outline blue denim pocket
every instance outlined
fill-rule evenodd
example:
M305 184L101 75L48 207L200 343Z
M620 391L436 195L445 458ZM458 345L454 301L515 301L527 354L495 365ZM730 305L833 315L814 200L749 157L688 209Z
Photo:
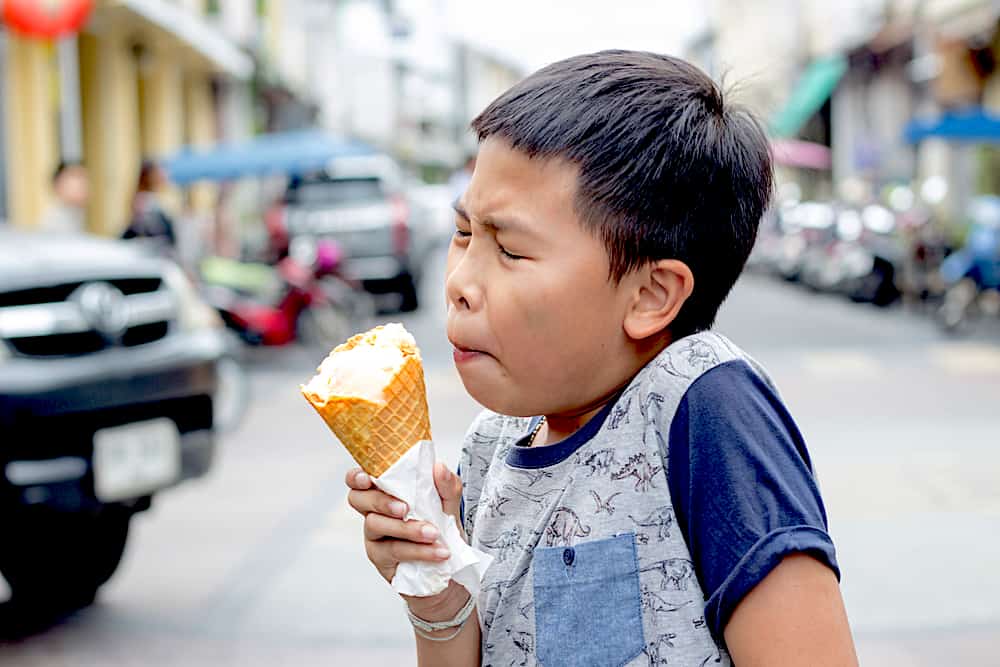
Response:
M581 543L567 547L536 548L533 557L533 581L537 652L539 663L546 667L567 665L610 666L623 665L638 655L644 647L638 567L634 533L629 533L610 538Z

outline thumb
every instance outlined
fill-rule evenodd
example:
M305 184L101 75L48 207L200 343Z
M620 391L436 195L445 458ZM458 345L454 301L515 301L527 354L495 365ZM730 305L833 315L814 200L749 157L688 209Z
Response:
M447 467L444 463L439 462L435 464L434 473L435 482L438 493L441 498L443 508L446 513L455 517L460 520L460 510L462 487L461 479Z

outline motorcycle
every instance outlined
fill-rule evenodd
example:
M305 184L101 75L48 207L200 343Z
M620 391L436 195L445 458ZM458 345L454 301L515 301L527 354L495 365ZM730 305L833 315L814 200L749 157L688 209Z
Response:
M249 345L280 346L298 340L306 344L327 347L343 341L353 333L367 325L375 310L372 298L340 274L344 253L332 241L318 241L291 247L287 255L272 266L259 263L249 263L217 257L208 258L200 265L204 296L219 312L228 328Z
M937 312L937 320L942 329L949 333L959 332L980 316L997 316L1000 312L1000 197L984 196L975 199L970 207L971 226L964 246L946 258L939 269L942 283L946 286L942 302Z

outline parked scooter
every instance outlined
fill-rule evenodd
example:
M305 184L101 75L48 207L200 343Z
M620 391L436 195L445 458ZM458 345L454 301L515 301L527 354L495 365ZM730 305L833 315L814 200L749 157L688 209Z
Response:
M284 345L296 340L324 347L328 347L340 342L365 325L374 311L374 304L368 305L370 298L339 275L343 254L337 245L330 241L318 241L313 248L295 247L274 266L213 257L202 263L201 270L205 297L220 313L227 326L247 344L273 346Z
M972 223L964 246L944 260L940 269L941 278L946 287L942 303L937 312L937 320L943 329L950 333L958 332L980 316L997 316L1000 312L1000 197L984 196L975 199L970 206L969 215Z

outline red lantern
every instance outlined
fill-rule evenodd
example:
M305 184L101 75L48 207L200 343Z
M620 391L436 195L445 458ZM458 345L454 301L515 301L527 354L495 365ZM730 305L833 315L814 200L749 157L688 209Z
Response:
M16 32L29 37L52 39L76 33L81 29L93 7L93 0L3 0L1 4L3 22Z

